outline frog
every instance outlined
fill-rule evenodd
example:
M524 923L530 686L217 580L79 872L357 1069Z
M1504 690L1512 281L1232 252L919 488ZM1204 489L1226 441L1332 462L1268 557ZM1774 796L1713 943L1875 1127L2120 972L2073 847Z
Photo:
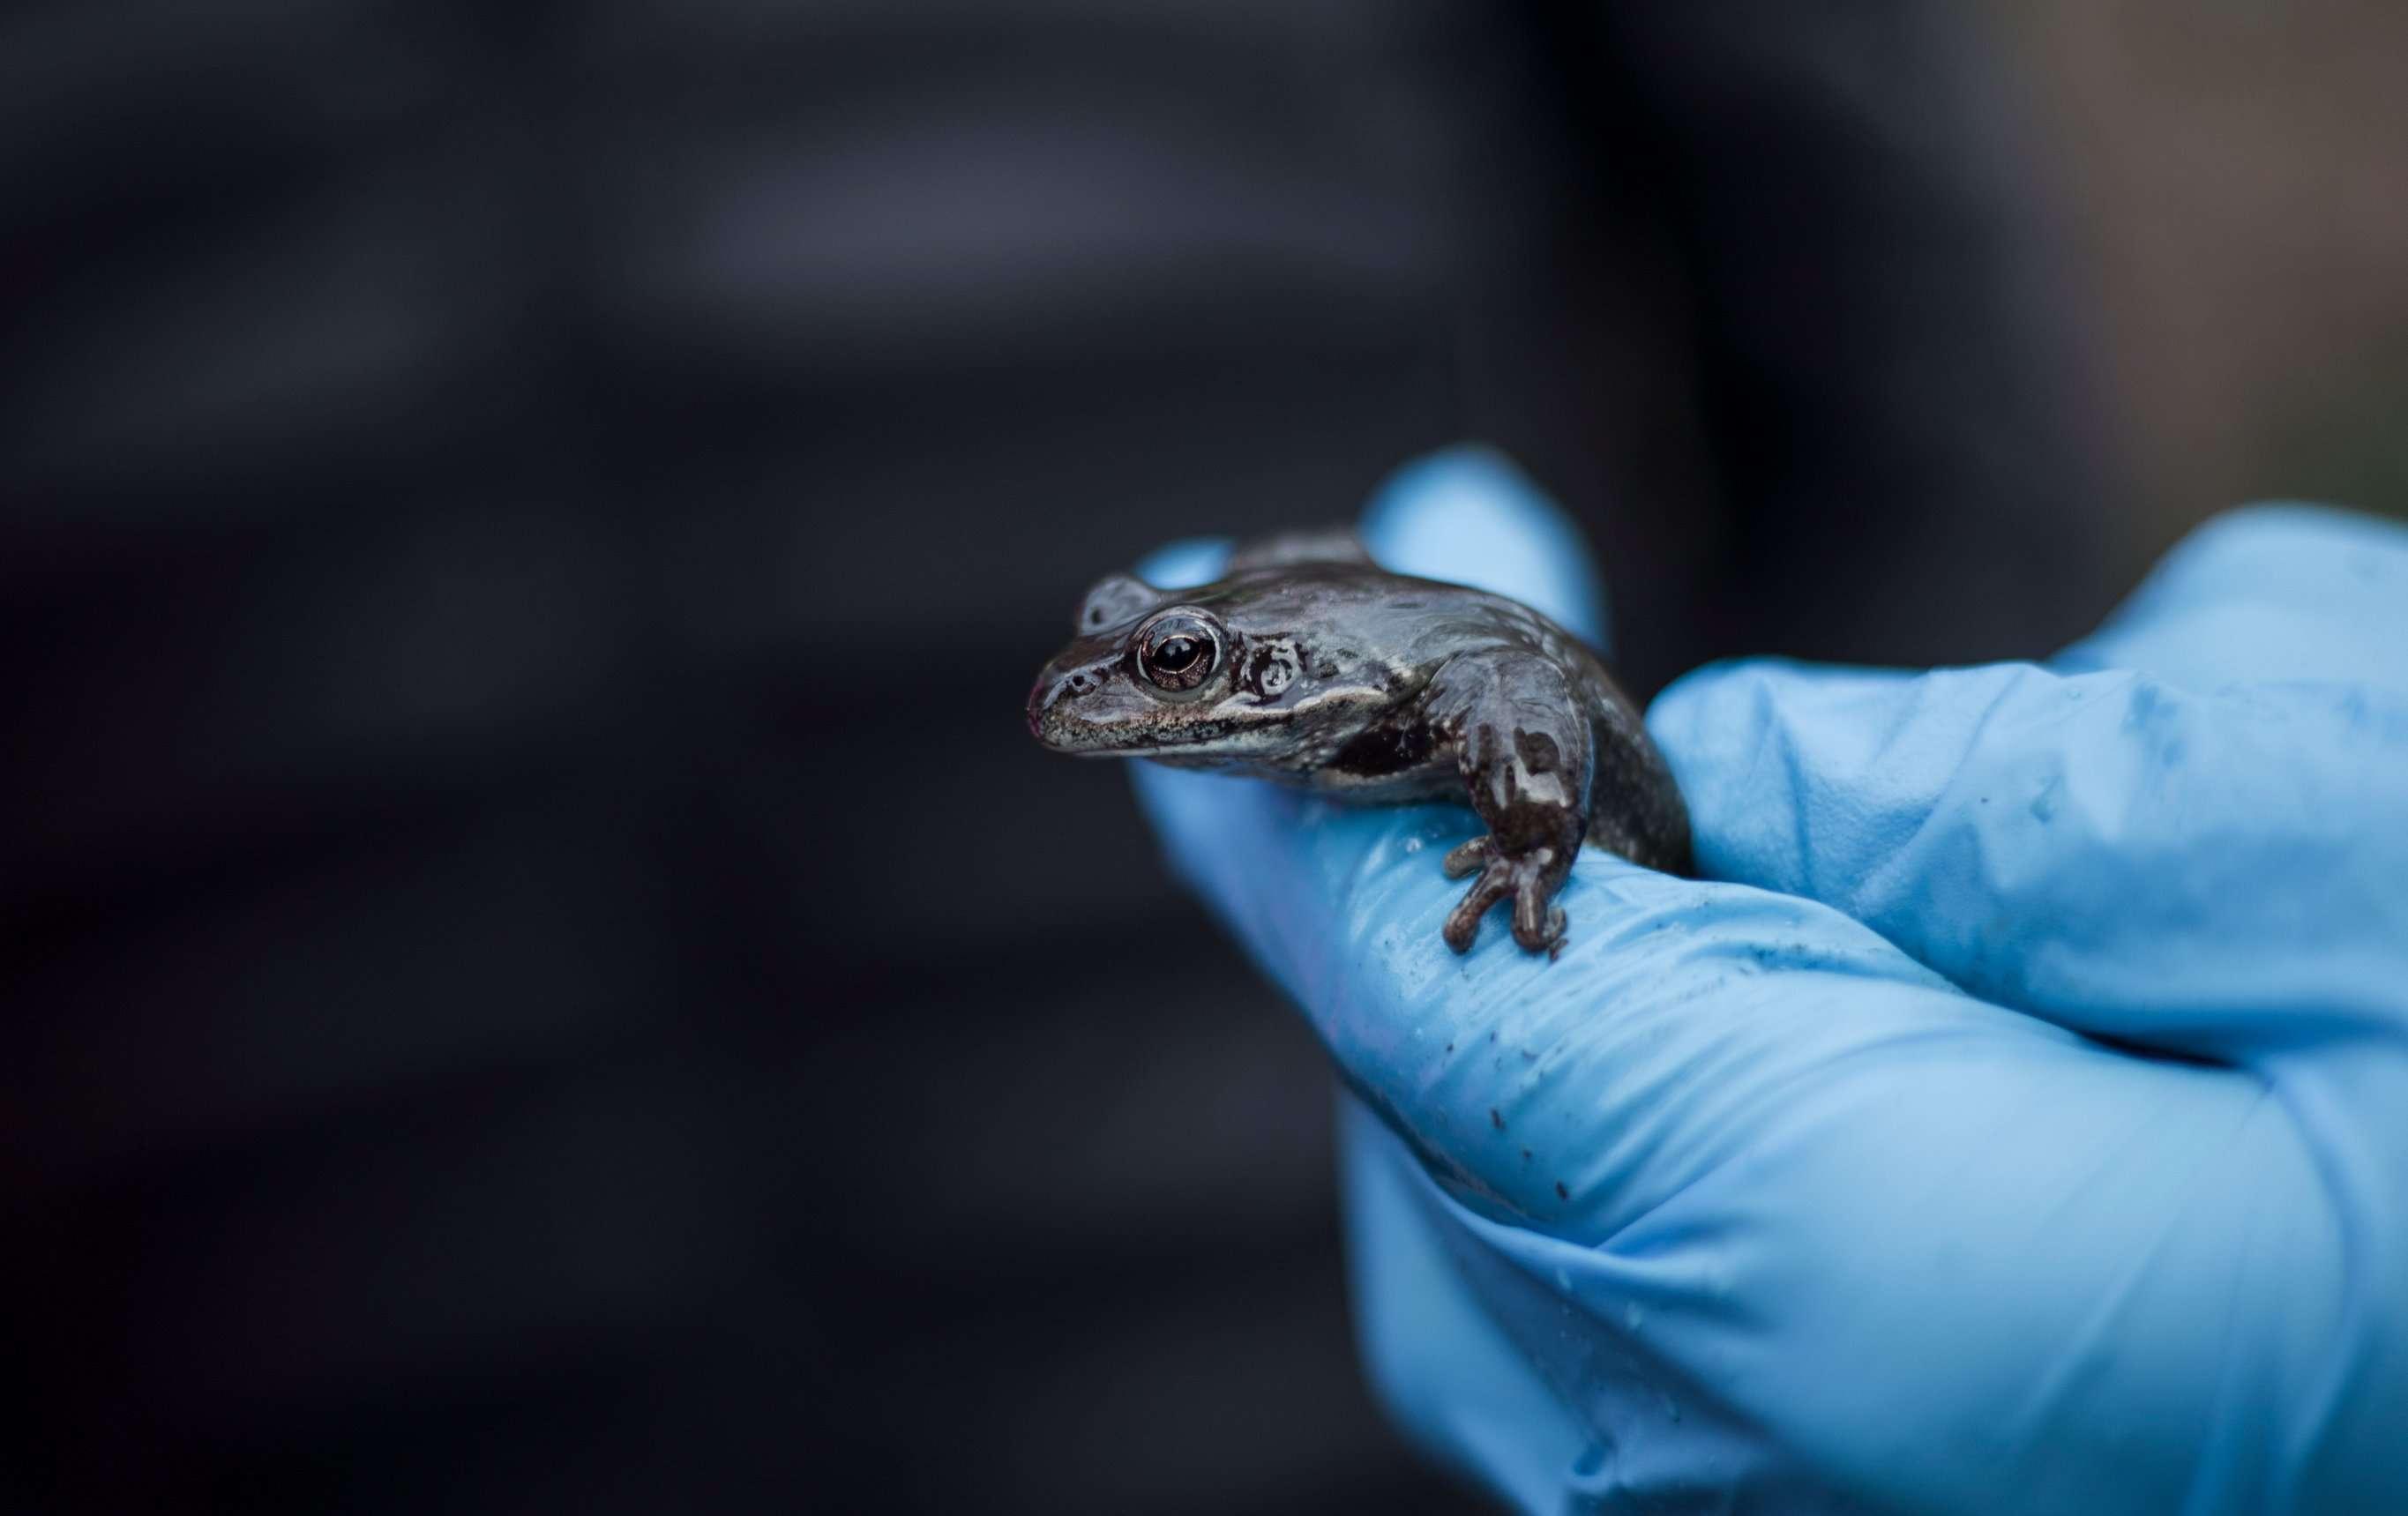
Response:
M1041 669L1026 699L1027 726L1046 749L1079 757L1126 757L1267 779L1346 804L1404 804L1460 796L1486 829L1443 855L1449 879L1476 878L1440 928L1448 948L1467 954L1491 908L1510 903L1511 938L1526 951L1558 955L1570 937L1559 894L1583 847L1596 847L1654 870L1684 875L1693 869L1689 815L1670 771L1646 732L1641 709L1583 639L1526 605L1474 587L1383 570L1350 529L1285 532L1238 547L1216 579L1189 589L1161 589L1126 571L1105 575L1082 599L1071 641Z

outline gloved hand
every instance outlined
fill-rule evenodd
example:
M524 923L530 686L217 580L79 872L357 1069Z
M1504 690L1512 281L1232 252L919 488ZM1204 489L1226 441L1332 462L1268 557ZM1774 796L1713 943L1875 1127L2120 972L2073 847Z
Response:
M1309 1018L1354 1095L1343 1120L1351 1260L1364 1354L1394 1412L1426 1445L1525 1509L2185 1511L2399 1509L2408 1498L2408 532L2339 512L2275 508L2226 516L2181 546L2102 632L2051 662L1908 674L1748 663L1696 672L1659 698L1649 720L1693 810L1703 882L1658 876L1586 849L1564 894L1570 941L1557 963L1519 951L1494 918L1467 959L1441 945L1438 925L1459 894L1438 860L1478 826L1463 808L1345 808L1252 781L1138 765L1140 794L1176 865ZM1383 564L1512 594L1594 637L1602 615L1573 532L1493 457L1459 452L1407 470L1372 505L1364 534ZM1159 584L1207 579L1220 550L1191 543L1145 565Z

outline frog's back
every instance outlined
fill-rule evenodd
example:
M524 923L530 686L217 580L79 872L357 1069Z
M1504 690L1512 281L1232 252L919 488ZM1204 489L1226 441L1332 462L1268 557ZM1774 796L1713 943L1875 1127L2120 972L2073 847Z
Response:
M1527 654L1563 671L1565 685L1590 730L1589 841L1650 866L1685 873L1691 866L1687 817L1668 770L1645 733L1642 712L1584 641L1526 605L1472 587L1388 573L1367 563L1303 563L1259 571L1254 611L1360 648L1382 649L1396 680L1396 700L1383 714L1308 766L1280 775L1283 781L1354 801L1394 802L1456 795L1464 783L1455 744L1433 722L1422 700L1440 670L1452 661L1502 652Z
M1369 564L1314 563L1254 571L1224 579L1199 599L1247 636L1292 638L1300 648L1320 651L1330 666L1348 662L1375 664L1399 674L1417 670L1422 684L1440 665L1465 652L1512 646L1546 655L1596 661L1576 638L1517 602L1468 586L1389 573Z

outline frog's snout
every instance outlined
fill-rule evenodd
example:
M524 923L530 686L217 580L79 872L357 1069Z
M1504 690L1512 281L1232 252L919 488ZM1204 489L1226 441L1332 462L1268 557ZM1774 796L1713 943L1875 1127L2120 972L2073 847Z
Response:
M1075 708L1088 697L1100 694L1107 684L1102 668L1093 665L1082 664L1068 667L1052 667L1041 674L1028 695L1026 713L1030 733L1041 743L1056 751L1075 751L1092 746L1091 723Z

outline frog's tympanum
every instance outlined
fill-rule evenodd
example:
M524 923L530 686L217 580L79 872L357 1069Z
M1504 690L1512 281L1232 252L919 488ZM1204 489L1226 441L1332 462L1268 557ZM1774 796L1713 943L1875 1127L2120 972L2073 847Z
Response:
M1565 912L1552 903L1584 840L1652 868L1685 873L1691 862L1686 809L1633 704L1579 639L1520 603L1465 587L1380 570L1349 533L1281 536L1240 550L1219 580L1191 590L1161 592L1126 574L1108 577L1090 590L1078 614L1077 638L1042 670L1027 701L1030 729L1048 748L1071 754L1125 756L1268 779L1348 802L1400 802L1464 793L1488 832L1451 851L1442 865L1450 877L1479 876L1441 932L1451 949L1467 951L1487 909L1510 898L1514 939L1526 950L1554 951L1565 941Z

